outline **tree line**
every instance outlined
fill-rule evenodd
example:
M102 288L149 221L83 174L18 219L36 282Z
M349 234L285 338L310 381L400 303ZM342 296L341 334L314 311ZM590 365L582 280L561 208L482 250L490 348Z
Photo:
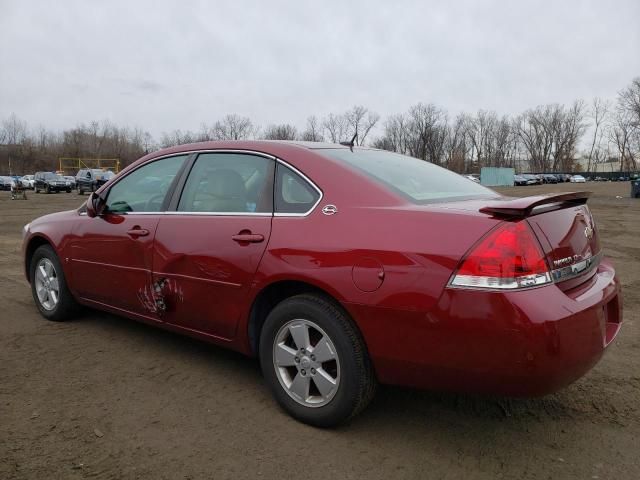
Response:
M366 107L357 105L342 113L330 113L323 117L309 116L303 129L291 124L271 124L261 127L247 117L231 113L210 124L203 123L197 131L176 129L162 134L156 141L148 131L139 128L121 127L107 121L96 121L59 132L49 130L42 126L31 128L14 113L0 123L0 174L10 171L20 174L56 169L58 157L105 158L119 158L123 167L149 151L176 145L203 141L253 139L343 142L355 138L355 145L367 145L413 156L459 172L477 172L482 166L513 167L518 171L545 172L593 171L596 164L616 160L621 171L637 171L640 157L640 76L618 93L615 102L596 98L589 103L579 100L568 105L554 104L538 106L514 116L483 110L473 114L463 113L451 116L445 108L432 103L419 103L410 107L406 112L398 113L381 120L380 115Z

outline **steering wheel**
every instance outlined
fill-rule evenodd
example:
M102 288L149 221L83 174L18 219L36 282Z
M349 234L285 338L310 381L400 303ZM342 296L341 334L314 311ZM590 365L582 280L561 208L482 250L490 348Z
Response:
M162 203L165 197L165 193L157 194L153 196L146 202L145 211L152 212L160 211L161 207L162 207Z

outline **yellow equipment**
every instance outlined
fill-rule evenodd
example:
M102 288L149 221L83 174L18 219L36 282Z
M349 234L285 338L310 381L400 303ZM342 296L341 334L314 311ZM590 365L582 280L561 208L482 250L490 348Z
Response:
M85 158L59 157L59 171L66 175L75 175L80 169L85 168L108 170L118 173L120 168L120 158Z

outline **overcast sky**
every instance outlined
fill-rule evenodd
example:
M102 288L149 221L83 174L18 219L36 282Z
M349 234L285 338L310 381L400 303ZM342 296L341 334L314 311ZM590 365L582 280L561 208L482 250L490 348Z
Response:
M248 116L263 127L268 123L292 123L303 128L307 115L342 111L355 104L364 105L384 116L403 111L416 102L435 102L452 112L492 109L502 113L515 113L537 105L598 96L612 98L640 72L640 1L432 1L230 1L54 1L0 0L0 120L13 112L33 126L40 124L57 130L95 119L146 128L154 135L173 129L198 129L202 122L211 123L228 112Z

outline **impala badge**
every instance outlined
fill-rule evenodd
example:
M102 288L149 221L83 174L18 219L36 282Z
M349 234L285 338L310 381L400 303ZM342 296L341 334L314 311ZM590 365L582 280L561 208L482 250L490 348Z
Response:
M333 215L337 213L338 211L337 207L336 206L332 204L328 204L322 208L322 213L326 215Z
M592 239L593 235L593 228L589 226L587 226L584 231L585 237L590 240Z

